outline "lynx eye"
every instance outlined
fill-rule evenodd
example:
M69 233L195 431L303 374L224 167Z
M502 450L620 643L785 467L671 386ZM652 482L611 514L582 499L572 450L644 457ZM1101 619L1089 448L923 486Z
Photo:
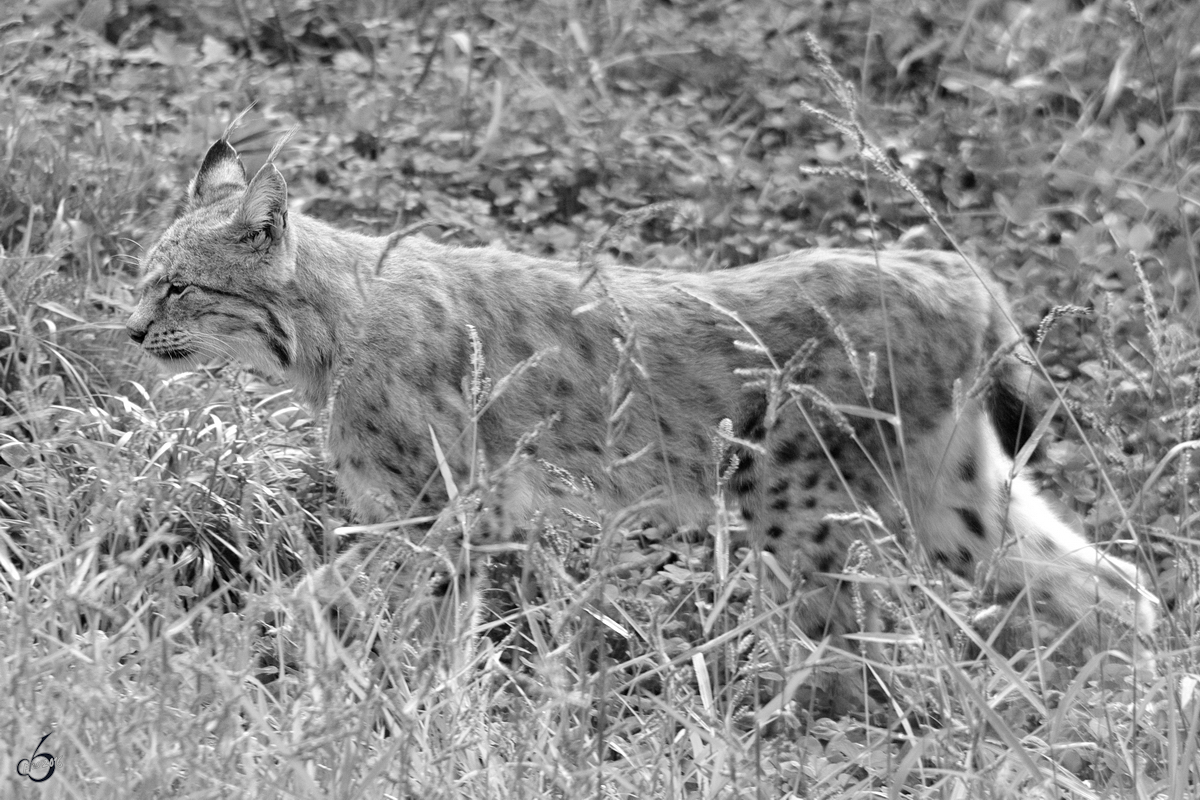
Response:
M188 291L191 287L191 285L179 283L171 283L168 287L166 295L168 297L177 297L182 295Z

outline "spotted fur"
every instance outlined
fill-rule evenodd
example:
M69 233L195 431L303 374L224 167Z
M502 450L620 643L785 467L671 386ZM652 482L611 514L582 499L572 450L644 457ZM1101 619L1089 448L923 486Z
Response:
M997 285L979 276L959 255L935 252L811 249L745 267L700 274L611 266L587 284L575 265L495 249L449 247L415 236L392 242L337 229L287 209L285 181L270 163L249 181L233 148L223 138L210 149L189 190L184 210L148 255L139 304L126 326L132 338L169 368L181 370L221 357L281 375L314 410L329 409L328 450L343 492L362 523L444 514L449 498L439 468L439 451L460 486L474 473L480 452L492 467L509 462L501 488L487 496L503 536L533 517L578 503L546 463L588 479L607 508L624 509L657 493L647 512L676 527L710 520L714 492L720 480L744 520L747 540L782 564L806 599L795 611L801 626L814 633L841 633L856 627L853 605L837 578L852 542L889 530L939 564L969 579L987 576L985 591L999 601L1021 601L1061 629L1095 614L1127 644L1152 629L1155 609L1133 565L1103 553L1061 521L1012 460L1038 420L1025 406L1035 380ZM481 407L464 389L474 352L467 326L475 328L490 375L500 377L533 358ZM733 423L726 460L714 459L712 439L723 419ZM358 576L372 556L361 548L344 564Z

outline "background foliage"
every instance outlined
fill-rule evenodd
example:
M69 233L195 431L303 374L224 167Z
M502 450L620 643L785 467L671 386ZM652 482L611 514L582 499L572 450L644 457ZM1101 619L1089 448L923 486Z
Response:
M1193 797L1198 715L1193 584L1196 528L1200 275L1196 261L1200 91L1200 6L1183 2L878 0L814 1L494 0L31 0L0 9L0 641L0 786L34 791L15 771L41 736L63 762L42 789L72 796L468 796L1125 797ZM1148 684L1098 681L1097 664L1077 673L1038 660L1030 670L961 660L951 626L919 601L905 606L884 713L817 718L799 701L756 708L764 647L800 676L823 655L734 619L731 639L701 648L719 581L708 544L645 531L620 537L615 569L599 585L545 593L555 635L516 662L483 644L459 672L388 688L353 671L371 660L315 654L311 670L263 685L257 671L260 625L298 570L321 562L342 518L310 416L270 383L230 370L163 382L123 338L140 254L163 223L208 144L251 102L236 144L253 170L283 131L299 126L281 161L296 207L349 227L384 233L429 218L439 236L573 259L627 211L661 200L685 200L686 214L632 226L606 243L611 257L637 264L708 270L820 245L962 247L1004 283L1067 404L1040 477L1080 525L1138 555L1164 603L1158 678ZM802 37L815 36L859 98L855 121L924 200L862 158L853 131L808 106L846 117ZM915 565L900 565L921 585L953 600L964 592ZM588 620L606 619L610 651L596 663Z

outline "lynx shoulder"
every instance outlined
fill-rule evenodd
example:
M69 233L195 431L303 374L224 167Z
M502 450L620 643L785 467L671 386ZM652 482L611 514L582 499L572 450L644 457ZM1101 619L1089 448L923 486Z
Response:
M998 602L1021 601L1062 631L1095 613L1127 650L1154 625L1154 606L1134 565L1105 554L1062 522L1012 460L1038 421L1025 407L1036 382L999 290L955 253L811 249L750 266L701 274L612 266L587 284L575 265L489 248L448 247L414 236L391 242L336 229L306 216L288 213L285 180L270 163L249 180L233 148L223 139L211 147L188 191L185 209L148 254L140 300L126 327L135 342L170 369L182 370L222 357L283 376L313 409L329 409L328 451L354 513L363 523L435 515L448 505L439 459L464 483L482 457L493 466L519 456L492 508L501 536L580 501L558 479L564 473L588 479L607 508L617 510L641 503L668 525L690 525L707 519L720 484L741 516L747 541L773 557L806 592L796 614L811 633L839 633L857 628L852 601L837 579L853 542L888 530L933 561L967 578L988 575L985 591ZM472 331L492 376L512 375L483 402L464 390L475 347ZM712 442L723 420L730 420L725 460L714 458ZM1079 625L1077 638L1080 653L1094 646L1095 625Z

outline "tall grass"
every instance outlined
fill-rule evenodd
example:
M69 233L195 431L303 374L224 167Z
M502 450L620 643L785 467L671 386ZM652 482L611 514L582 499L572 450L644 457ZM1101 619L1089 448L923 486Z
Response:
M921 59L885 51L919 25L908 10L854 2L836 16L748 1L716 13L645 3L538 3L523 15L502 4L337 9L323 2L325 41L302 11L204 1L102 26L31 5L19 26L0 25L0 749L0 797L50 792L69 797L1193 797L1198 712L1195 647L1196 449L1200 384L1192 174L1179 168L1196 152L1188 115L1197 91L1187 72L1194 12L1162 4L1129 17L1114 3L1058 15L1045 4L1010 7L925 3L957 23L940 29L938 80L922 86ZM865 557L847 567L858 586L882 597L893 628L844 653L791 629L758 591L755 559L725 550L730 522L720 512L706 531L674 534L602 512L546 533L519 560L498 620L484 616L433 653L403 635L407 609L381 606L358 621L365 634L343 642L314 615L294 614L296 581L333 557L345 519L320 456L321 431L285 392L232 368L162 381L122 339L139 249L211 136L256 94L268 129L303 122L289 170L316 210L345 224L392 228L426 216L517 247L573 254L630 205L682 196L694 200L698 224L639 222L604 244L612 256L659 264L743 262L813 242L943 241L934 223L1011 285L1026 322L1072 302L1079 308L1035 335L1043 363L1062 388L1069 419L1039 474L1095 537L1137 551L1164 603L1157 674L1138 682L1097 660L1077 669L1034 656L1018 662L967 658L963 631L977 602L969 589L915 559ZM859 74L856 105L809 80L794 26L809 26L837 47L825 74ZM59 759L48 781L32 785L16 769L48 732L42 748ZM832 171L858 163L853 144L881 143L872 178ZM957 139L902 111L918 97ZM877 56L860 30L899 31ZM211 42L165 23L192 14ZM855 709L830 709L831 691L859 693ZM801 99L837 115L804 114ZM977 204L975 180L996 200ZM279 633L296 649L280 659ZM816 154L819 175L800 173ZM1030 66L1005 73L1005 58Z

